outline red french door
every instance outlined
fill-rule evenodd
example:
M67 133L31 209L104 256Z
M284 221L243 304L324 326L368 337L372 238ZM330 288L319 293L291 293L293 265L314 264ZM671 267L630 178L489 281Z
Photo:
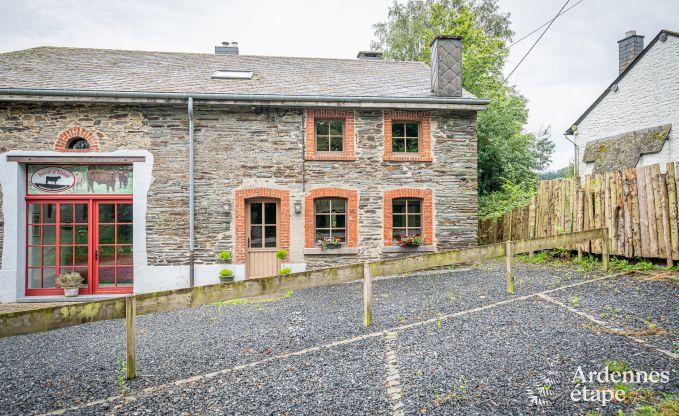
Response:
M128 198L100 196L95 198L87 196L72 196L61 198L27 197L26 260L26 295L62 295L64 290L58 286L57 275L76 271L83 276L84 280L79 294L114 293L132 293L133 277L132 201Z

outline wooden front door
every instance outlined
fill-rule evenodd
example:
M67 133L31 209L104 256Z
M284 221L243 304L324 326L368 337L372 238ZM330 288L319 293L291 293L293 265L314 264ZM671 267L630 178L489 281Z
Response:
M251 278L276 275L279 268L279 262L276 257L276 253L279 248L280 236L279 228L280 220L280 214L279 203L277 200L265 199L253 199L246 201L247 246L246 259L246 269L247 277Z

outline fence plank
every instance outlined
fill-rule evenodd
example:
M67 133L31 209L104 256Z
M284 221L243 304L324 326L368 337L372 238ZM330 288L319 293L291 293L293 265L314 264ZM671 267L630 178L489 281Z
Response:
M647 192L646 187L646 173L644 168L637 169L637 191L639 203L640 221L640 229L642 252L642 257L651 257L653 256L651 248L650 235L650 229L648 217L648 205L646 199Z
M640 225L640 215L638 195L636 169L630 168L625 171L629 183L630 191L631 216L632 224L632 230L633 256L638 257L642 256Z
M663 229L663 240L665 247L665 255L668 267L673 267L672 250L669 217L669 204L667 198L666 176L661 174L659 177L659 183L658 183L660 195L661 213Z
M667 188L667 194L669 215L670 235L671 242L670 243L673 259L679 260L679 227L677 213L677 200L675 176L675 164L671 162L666 165L667 169L667 176L666 180Z
M646 201L649 231L649 242L650 252L652 257L659 257L658 230L656 218L655 201L653 189L653 173L650 166L648 166L643 168L644 170L646 186Z

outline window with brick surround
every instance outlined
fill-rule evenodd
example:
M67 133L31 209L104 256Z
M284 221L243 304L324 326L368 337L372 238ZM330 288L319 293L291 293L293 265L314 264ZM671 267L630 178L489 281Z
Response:
M413 198L400 198L392 200L392 238L395 244L397 240L403 237L422 234L422 200Z
M315 135L316 133L315 146L316 152L342 152L344 139L343 133L344 129L344 120L315 120Z
M321 247L322 238L339 237L343 246L351 248L358 247L358 194L356 190L337 188L317 188L308 192L305 197L305 248Z
M428 162L432 161L431 130L431 124L429 112L420 112L400 111L384 111L384 161L411 161Z
M384 246L394 246L399 236L417 234L423 235L425 245L429 246L434 244L433 237L433 197L431 189L423 189L404 188L384 191L383 221L384 227Z
M419 123L410 122L392 121L392 153L419 153Z
M315 245L321 245L324 240L329 241L333 239L338 239L344 245L347 240L346 225L347 227L347 200L336 198L318 198L314 200L314 219L315 224L314 241Z
M341 109L310 109L306 111L305 134L305 160L355 161L354 125L354 111Z
M100 151L100 147L98 137L93 133L87 129L82 127L72 127L59 134L54 144L54 150L62 152L95 152Z

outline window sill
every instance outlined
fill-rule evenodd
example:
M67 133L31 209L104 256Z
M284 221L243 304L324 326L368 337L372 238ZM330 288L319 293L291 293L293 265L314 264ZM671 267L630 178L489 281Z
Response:
M343 247L335 249L329 249L323 250L317 246L313 248L304 248L304 255L357 255L359 252L359 248L355 247Z
M305 155L305 160L329 161L356 161L356 156L349 154L321 154L315 153L313 154L309 154Z
M383 253L404 253L415 252L419 253L424 252L436 252L436 246L432 245L422 246L409 248L405 248L398 246L386 246L382 248Z
M417 155L415 156L398 156L392 155L390 156L386 156L384 157L384 161L399 161L426 162L432 162L434 158L430 157L425 157Z

